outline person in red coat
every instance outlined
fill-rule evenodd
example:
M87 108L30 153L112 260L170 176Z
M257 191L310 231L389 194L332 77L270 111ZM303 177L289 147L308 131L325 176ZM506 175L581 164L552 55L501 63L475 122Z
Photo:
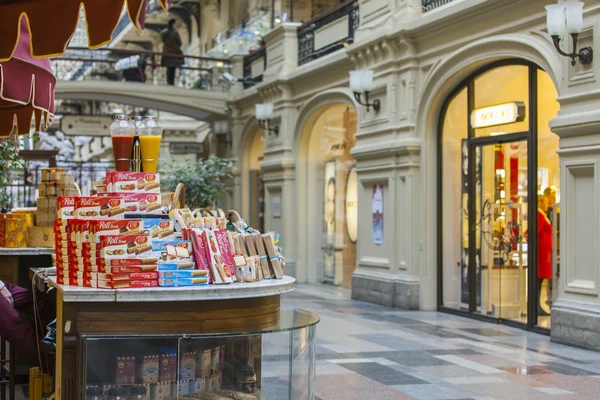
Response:
M546 287L548 297L546 302L549 306L551 302L550 292L551 294L550 288L552 284L552 241L552 225L547 215L549 205L548 198L544 195L538 195L538 296L541 296L541 290L544 279L548 279ZM538 315L548 315L540 306L540 299L538 299Z

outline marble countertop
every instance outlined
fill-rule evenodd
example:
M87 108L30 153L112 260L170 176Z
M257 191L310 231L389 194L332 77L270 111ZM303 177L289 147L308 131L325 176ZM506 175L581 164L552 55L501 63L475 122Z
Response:
M54 254L54 248L34 247L14 248L10 248L0 247L0 256L27 256L46 255L50 255Z
M98 289L56 284L56 277L48 277L48 284L62 293L64 302L137 302L170 301L174 302L181 301L193 301L252 298L277 295L293 291L296 279L292 277L286 276L282 279L275 279L265 280L253 283L236 283L225 285L214 285L179 287L167 287L132 289Z

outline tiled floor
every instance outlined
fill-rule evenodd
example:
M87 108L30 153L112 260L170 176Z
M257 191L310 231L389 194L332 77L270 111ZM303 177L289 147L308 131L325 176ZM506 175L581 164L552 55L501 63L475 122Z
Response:
M302 308L316 313L322 318L317 327L317 350L316 395L320 400L417 399L600 399L600 354L549 342L549 337L521 330L441 313L402 311L350 300L350 291L323 285L298 285L296 292L283 296L283 308Z

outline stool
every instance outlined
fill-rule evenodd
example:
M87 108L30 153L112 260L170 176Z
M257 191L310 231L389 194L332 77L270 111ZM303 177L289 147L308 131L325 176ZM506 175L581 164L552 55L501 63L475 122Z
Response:
M8 385L9 391L9 395L8 400L15 400L15 351L14 347L10 345L4 337L0 337L0 400L6 400L6 388ZM7 353L7 345L9 349Z

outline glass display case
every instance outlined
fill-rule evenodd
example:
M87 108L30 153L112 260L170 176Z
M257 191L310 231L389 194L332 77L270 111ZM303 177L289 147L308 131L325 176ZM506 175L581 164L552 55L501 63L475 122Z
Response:
M248 400L269 399L313 399L315 368L315 331L319 318L314 314L301 310L281 310L278 322L260 326L231 328L214 334L158 335L81 335L83 361L84 399L145 399L160 400L183 399L211 399L215 400L236 399Z

